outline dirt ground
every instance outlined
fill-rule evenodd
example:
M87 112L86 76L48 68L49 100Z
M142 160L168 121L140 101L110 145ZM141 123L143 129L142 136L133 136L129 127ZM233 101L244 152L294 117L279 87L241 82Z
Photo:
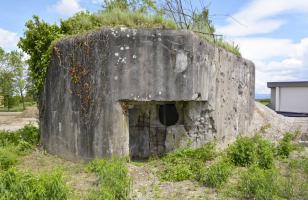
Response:
M38 126L38 111L36 107L28 107L25 111L21 112L0 112L0 130L5 130L14 131L24 127L27 124L31 123Z

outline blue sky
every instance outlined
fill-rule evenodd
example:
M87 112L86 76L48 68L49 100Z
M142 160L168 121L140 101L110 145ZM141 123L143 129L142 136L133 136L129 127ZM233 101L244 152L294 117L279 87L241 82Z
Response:
M256 93L270 93L266 86L266 82L271 81L285 81L308 80L308 0L213 0L208 2L212 19L214 23L218 34L223 34L227 40L233 41L240 46L243 57L252 60L256 66ZM33 16L31 15L37 15L49 22L57 22L62 18L66 18L81 10L86 10L95 11L100 9L100 0L11 0L0 0L0 46L8 50L16 49L16 45L20 36L22 36L25 22ZM198 0L192 0L192 2L198 2Z

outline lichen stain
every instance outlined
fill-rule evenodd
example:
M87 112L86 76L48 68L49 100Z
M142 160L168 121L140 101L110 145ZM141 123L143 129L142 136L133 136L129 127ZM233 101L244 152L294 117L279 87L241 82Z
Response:
M188 62L187 55L185 52L181 51L179 51L176 56L176 63L174 71L177 73L178 73L182 72L186 70L188 66Z

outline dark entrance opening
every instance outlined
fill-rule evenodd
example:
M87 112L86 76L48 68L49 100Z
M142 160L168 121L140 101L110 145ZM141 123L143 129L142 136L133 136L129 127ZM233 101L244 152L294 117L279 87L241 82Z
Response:
M175 103L163 102L132 102L131 107L128 111L129 127L129 143L130 155L131 159L136 160L144 160L152 156L158 156L162 155L166 153L166 140L167 130L168 126L175 125L181 120L181 116L179 114Z
M175 104L164 104L159 106L159 119L162 124L166 126L168 126L175 125L179 119L179 115L176 108Z

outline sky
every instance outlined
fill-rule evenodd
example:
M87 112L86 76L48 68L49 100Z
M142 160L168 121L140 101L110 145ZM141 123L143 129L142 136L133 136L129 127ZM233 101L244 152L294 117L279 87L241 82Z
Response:
M225 39L239 45L243 57L251 60L255 63L256 71L256 94L269 94L270 92L265 83L271 81L301 81L308 80L308 0L208 0L206 2L210 10L210 17L216 28L216 33L224 35ZM0 0L0 46L8 51L17 49L16 45L19 39L23 34L25 22L34 15L38 15L47 22L56 23L61 19L67 18L75 13L83 10L96 11L100 8L101 0L5 0ZM197 2L200 0L192 0L192 2Z

